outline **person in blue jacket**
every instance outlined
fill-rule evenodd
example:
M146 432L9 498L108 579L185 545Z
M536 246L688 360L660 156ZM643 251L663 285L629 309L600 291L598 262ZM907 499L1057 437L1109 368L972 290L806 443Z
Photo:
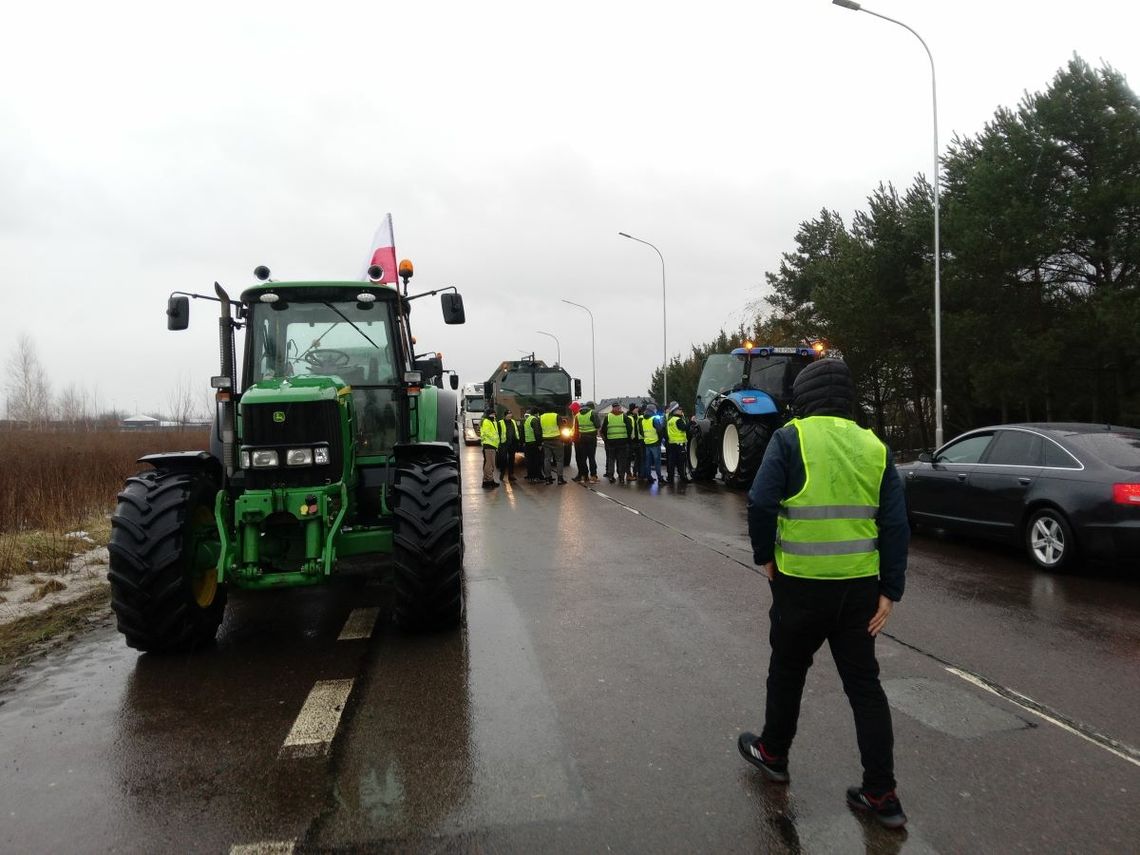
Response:
M893 731L889 706L879 679L874 643L904 591L909 533L902 485L888 449L872 432L858 427L852 419L856 395L849 368L839 359L822 359L804 368L793 384L793 406L798 416L773 435L749 493L748 522L754 562L762 567L771 587L770 632L771 655L768 672L764 728L759 736L745 731L738 739L739 752L771 781L788 782L788 753L795 735L806 674L823 642L828 642L854 716L858 745L864 772L861 786L847 789L847 804L893 829L907 823L896 790L893 763Z

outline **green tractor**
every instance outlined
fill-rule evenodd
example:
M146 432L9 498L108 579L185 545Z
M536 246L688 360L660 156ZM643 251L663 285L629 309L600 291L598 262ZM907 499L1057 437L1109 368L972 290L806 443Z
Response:
M168 329L187 329L190 298L218 301L221 373L210 380L219 403L209 450L147 455L139 460L153 468L128 479L112 519L109 574L113 610L128 645L144 651L183 651L212 641L222 620L229 588L251 590L318 585L345 569L341 558L392 556L397 622L412 631L457 627L463 612L463 542L456 379L452 373L451 390L424 383L433 360L416 361L409 323L410 301L439 293L446 324L465 322L462 298L453 287L408 296L411 262L403 261L399 270L404 286L383 284L384 270L369 267L369 281L274 282L264 266L254 271L259 281L234 300L215 282L215 297L175 292L168 302ZM235 348L235 329L244 330L244 353L239 384Z

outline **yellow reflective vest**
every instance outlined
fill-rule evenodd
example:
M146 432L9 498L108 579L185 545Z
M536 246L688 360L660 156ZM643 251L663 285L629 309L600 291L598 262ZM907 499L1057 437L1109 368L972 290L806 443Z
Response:
M560 437L560 428L558 418L558 414L554 412L546 412L541 415L539 420L543 440L556 439Z
M505 424L501 421L491 418L485 418L481 420L480 432L481 442L484 447L493 448L498 448L500 444L505 438Z
M645 445L650 446L657 445L660 439L654 421L655 416L645 416L641 418L642 430L642 436Z
M798 433L800 452L806 476L804 485L800 492L782 502L778 517L775 558L781 573L792 576L825 579L859 578L878 575L879 566L877 513L881 486L886 464L886 446L869 430L863 429L849 419L827 416L814 416L787 423Z
M596 433L597 429L593 420L593 411L588 409L581 409L577 415L578 430L580 435Z
M679 427L680 417L672 416L667 420L666 427L668 443L671 444L684 445L687 441L687 434Z

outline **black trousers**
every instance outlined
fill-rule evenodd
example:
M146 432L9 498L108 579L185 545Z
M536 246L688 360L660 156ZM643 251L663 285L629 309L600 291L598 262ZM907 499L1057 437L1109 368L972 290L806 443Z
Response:
M595 433L581 434L575 445L575 457L578 477L583 477L587 475L597 476L596 450L597 444L597 437Z
M879 669L874 650L875 640L866 629L878 606L879 589L877 577L842 580L821 580L792 577L778 573L771 585L772 595L770 641L772 649L767 682L765 725L760 738L768 751L777 756L786 756L795 736L806 675L820 646L827 641L853 712L858 745L864 770L863 786L876 795L896 788L893 770L893 731L889 705L879 680Z
M667 454L666 465L667 477L672 480L676 471L679 476L679 480L683 482L688 481L688 467L687 450L686 446L670 442L667 446Z
M527 478L534 480L542 477L542 448L540 442L535 442L524 445L524 457L526 462Z

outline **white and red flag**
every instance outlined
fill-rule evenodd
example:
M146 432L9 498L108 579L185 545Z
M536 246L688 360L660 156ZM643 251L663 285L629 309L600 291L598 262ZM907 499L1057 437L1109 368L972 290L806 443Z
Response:
M368 279L368 267L372 265L379 265L383 271L383 276L378 281L382 283L393 284L397 283L397 268L394 237L391 213L387 213L374 235L372 240L368 258L362 270L359 278L363 280Z

